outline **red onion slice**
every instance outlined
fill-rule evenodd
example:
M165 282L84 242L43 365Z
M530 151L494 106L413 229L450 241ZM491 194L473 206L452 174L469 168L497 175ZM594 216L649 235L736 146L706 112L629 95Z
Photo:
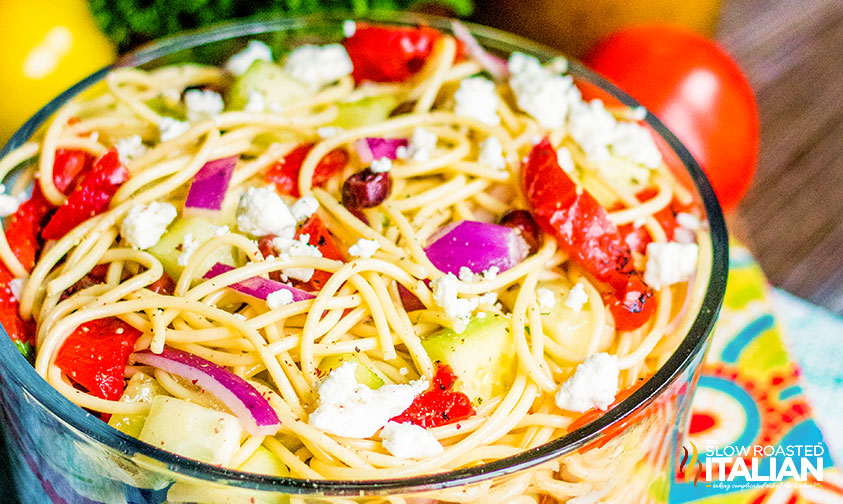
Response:
M279 290L286 290L291 291L293 302L316 298L315 296L308 292L273 280L260 277L252 277L248 279L229 285L230 288L242 293L259 299L266 300L270 294ZM202 277L209 279L235 269L231 266L220 263L216 263L213 267L208 270Z
M368 164L377 159L386 158L393 160L397 159L397 154L399 147L408 147L408 140L404 139L367 137L357 140L355 144L361 162Z
M455 37L465 44L466 52L476 60L483 68L489 72L496 81L501 81L509 76L509 72L507 62L503 59L488 53L477 41L465 26L457 20L452 21L452 29Z
M148 350L137 352L131 355L135 362L152 366L190 381L212 394L228 407L239 420L246 431L255 436L270 436L275 434L281 426L280 420L268 401L260 392L247 382L227 369L193 354L165 346L161 354L155 354Z
M233 170L238 160L238 155L207 162L194 177L185 201L184 210L185 215L207 212L217 212L221 209Z
M528 254L529 248L517 230L504 226L489 223L472 221L460 221L445 226L432 236L425 251L432 264L445 273L459 274L460 268L467 267L474 273L481 273L492 267L498 267L500 273L513 267L522 261Z

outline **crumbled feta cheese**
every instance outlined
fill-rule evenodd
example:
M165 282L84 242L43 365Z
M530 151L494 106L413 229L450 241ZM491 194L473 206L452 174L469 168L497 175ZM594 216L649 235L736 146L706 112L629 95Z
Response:
M291 211L272 187L250 187L241 195L236 213L237 225L242 232L255 236L275 235L281 237L292 238L295 232L296 221Z
M555 306L556 302L555 296L551 290L547 288L540 288L536 290L537 298L538 303L541 308L551 308Z
M676 221L679 226L674 230L673 241L686 244L694 243L696 240L696 233L701 227L701 223L698 217L693 214L681 212L676 215Z
M576 312L580 312L582 308L588 301L589 297L582 282L577 282L569 293L564 303L565 306Z
M407 376L409 373L409 369L405 367L403 367L399 369L399 375L403 376Z
M266 299L266 302L269 309L274 310L279 308L282 306L287 305L293 302L293 297L292 292L286 289L282 288L269 294Z
M685 244L676 242L658 243L647 244L646 254L647 258L644 277L645 282L650 286L656 289L690 279L696 268L698 251L698 245L694 243Z
M475 280L475 276L472 270L466 266L461 266L458 272L458 277L460 281L467 282L472 282Z
M389 421L381 431L380 436L383 441L383 446L388 452L397 457L419 459L436 455L444 451L443 446L429 431L422 427L411 423L400 423Z
M605 410L614 402L618 387L619 372L617 356L604 353L598 353L588 357L584 362L578 365L573 376L561 385L557 392L555 399L557 406L568 411L583 412L593 408Z
M199 248L199 241L194 239L192 233L186 233L184 236L182 246L182 251L177 260L177 264L181 266L185 266L187 265L192 254Z
M160 141L163 142L177 138L187 131L190 127L189 123L185 121L180 121L173 118L164 116L158 124Z
M480 311L482 312L478 312L476 316L477 319L482 319L486 318L487 314L488 313L484 312Z
M380 247L379 243L374 240L369 240L361 238L353 245L348 250L349 254L356 257L371 258Z
M351 74L353 67L352 63L344 47L339 44L329 44L324 46L310 45L303 45L292 51L286 59L285 68L290 75L316 89L320 88Z
M11 293L15 300L21 300L21 294L23 290L24 286L24 279L18 278L13 278L9 283L9 288Z
M328 126L324 127L317 128L317 134L323 139L330 138L340 134L344 132L344 129L340 127Z
M492 266L482 272L483 280L491 280L495 279L500 271L500 268L496 266Z
M438 141L437 135L417 126L414 130L407 147L399 147L395 155L401 159L409 158L416 162L424 162L430 159L432 152L435 148Z
M115 143L121 163L125 164L134 159L142 155L147 151L147 147L143 144L141 136L136 134L119 140Z
M519 108L534 117L541 126L548 129L558 129L563 126L570 102L579 100L580 95L570 76L563 76L542 66L537 58L518 52L513 52L507 64L511 74L509 82Z
M246 104L243 109L245 112L254 113L263 113L266 109L265 94L260 91L253 90L249 92L248 99Z
M25 198L4 194L0 194L0 217L7 217L15 213ZM4 193L6 189L4 184L0 184L0 193Z
M500 121L497 111L499 99L495 89L495 84L490 80L480 77L471 77L462 80L455 94L455 105L454 112L459 115L470 117L490 126L498 125Z
M252 65L256 61L272 61L272 50L265 44L257 40L253 40L248 43L246 48L230 58L224 66L232 75L239 76L246 72Z
M192 89L184 93L184 99L187 111L188 120L195 121L218 115L224 110L224 103L221 95L211 90Z
M131 208L122 222L120 228L121 235L133 248L144 250L154 246L165 232L168 226L177 216L177 209L172 204L153 201L148 204L136 204Z
M214 234L214 236L221 236L229 233L230 231L228 225L218 226L213 225L212 224L211 229Z
M297 222L303 222L310 218L319 208L319 202L313 196L304 196L290 206L290 211Z
M483 305L494 306L497 301L497 293L493 292L489 292L479 296L476 300L478 305Z
M451 272L433 281L433 296L434 300L445 312L450 317L456 320L458 323L454 329L457 333L461 333L464 329L472 313L478 304L478 299L462 299L458 297L457 286L458 279Z
M635 123L629 122L618 122L614 130L614 137L610 147L613 154L620 157L649 168L656 168L662 163L662 156L649 131L645 128Z
M373 173L386 173L391 171L392 163L391 159L385 157L381 157L383 158L376 159L371 162L370 169Z
M425 378L406 384L389 384L373 389L358 383L355 375L357 364L352 362L345 362L330 373L318 387L319 400L316 410L311 413L308 419L309 424L328 433L351 438L367 438L372 436L392 418L400 414L410 406L416 395L428 389L428 382Z
M491 136L481 143L478 158L478 162L485 164L494 169L501 170L506 169L506 162L503 155L503 150L499 140L495 136Z
M272 244L279 252L279 258L283 260L288 260L295 257L308 257L321 258L323 253L316 247L308 244L309 235L302 235L297 239L278 237L273 239ZM281 270L282 274L288 277L305 282L311 279L314 272L314 268L308 268L297 267L293 268L285 268Z
M353 37L356 32L357 27L355 21L348 19L343 22L343 33L346 38Z
M571 154L570 150L564 146L560 146L556 151L558 163L561 168L568 174L573 174L575 171L575 163Z

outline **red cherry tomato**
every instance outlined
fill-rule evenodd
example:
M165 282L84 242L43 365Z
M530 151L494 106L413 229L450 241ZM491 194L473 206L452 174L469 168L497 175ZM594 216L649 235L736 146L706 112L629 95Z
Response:
M300 196L298 184L299 172L304 161L314 144L302 144L291 151L281 160L273 164L264 175L264 181L273 183L279 192L297 197ZM328 153L320 160L315 169L312 180L312 186L319 186L324 184L330 177L339 172L345 167L349 159L349 153L343 149L335 149Z
M608 78L650 110L681 140L705 171L724 209L733 208L748 189L757 161L759 141L759 121L756 103L749 83L737 65L723 49L714 42L686 29L662 25L643 25L623 29L599 41L585 56L584 62L597 72Z
M406 80L420 70L433 49L434 43L442 34L438 31L429 27L421 26L417 28L370 25L359 23L355 33L343 42L353 64L353 77L358 83L366 80L380 82L400 82Z

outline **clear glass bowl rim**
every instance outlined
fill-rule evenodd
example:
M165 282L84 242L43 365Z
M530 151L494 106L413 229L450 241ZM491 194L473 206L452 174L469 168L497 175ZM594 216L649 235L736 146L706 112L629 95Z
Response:
M686 167L704 205L712 242L712 264L709 283L699 312L686 337L661 369L642 386L616 407L592 422L560 438L513 456L465 469L406 478L355 481L282 478L239 472L187 459L159 449L119 432L73 404L44 381L14 347L4 329L0 327L0 363L38 403L78 432L127 456L142 455L181 475L238 488L282 493L344 496L408 493L466 485L525 470L573 451L600 436L605 430L656 399L681 375L700 353L704 352L723 300L728 270L728 237L722 212L712 188L699 165L674 135L652 114L647 114L646 122L662 137ZM157 40L124 55L111 65L96 72L65 91L42 108L18 130L0 152L0 159L27 141L59 108L81 92L103 79L111 69L141 65L179 51L231 38L320 26L337 26L347 19L407 25L425 24L444 31L450 31L452 20L436 16L398 12L377 12L362 16L345 13L328 13L296 17L276 17L263 20L235 21L196 31L183 33ZM470 23L464 23L483 46L506 53L517 50L534 55L543 60L562 55L559 51L504 31ZM570 73L593 83L629 106L640 106L636 101L612 84L574 60L570 60Z

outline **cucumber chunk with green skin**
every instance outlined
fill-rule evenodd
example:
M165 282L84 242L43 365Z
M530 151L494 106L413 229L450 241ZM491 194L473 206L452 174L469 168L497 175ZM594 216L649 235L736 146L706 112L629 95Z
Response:
M218 236L218 227L208 220L201 217L181 217L176 219L156 245L146 250L161 262L166 273L176 281L184 270L184 266L179 264L179 258L184 250L186 237L190 234L190 242L195 244L195 250L207 241ZM232 246L223 246L216 249L206 257L197 273L200 277L217 262L236 267L235 252Z
M433 362L438 361L450 366L459 379L458 386L476 405L506 392L513 383L517 370L517 355L509 330L509 319L488 312L483 318L476 317L471 320L464 331L458 334L451 329L444 329L424 339L422 344Z
M338 114L332 123L333 126L339 127L345 129L352 129L382 122L388 118L390 113L398 106L398 100L391 95L384 95L364 98L355 102L337 104Z
M267 109L271 110L273 105L281 107L297 102L312 96L313 92L308 86L289 75L278 65L271 62L258 60L253 63L246 72L237 78L227 94L228 110L243 110L247 105L254 94L262 95L263 102Z
M267 449L261 446L244 462L236 469L244 472L267 475L278 477L286 477L291 475L287 467L277 456Z
M365 385L372 389L376 389L384 385L384 381L370 369L357 357L353 354L349 353L347 354L342 354L326 356L322 359L317 367L321 376L326 376L332 371L340 367L343 363L349 362L357 364L355 375L358 383Z
M156 395L166 395L166 391L158 383L153 377L141 372L137 372L129 381L123 394L120 399L120 402L138 403L150 403ZM147 414L129 415L121 415L115 414L109 419L108 424L118 430L126 434L136 438L139 436L147 418Z

